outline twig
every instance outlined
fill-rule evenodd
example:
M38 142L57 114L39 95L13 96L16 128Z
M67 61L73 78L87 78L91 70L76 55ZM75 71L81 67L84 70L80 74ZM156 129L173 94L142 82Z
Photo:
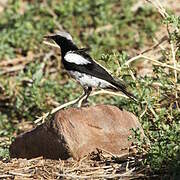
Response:
M112 156L113 157L117 156L116 155L104 149L100 148L99 150L100 150Z
M126 172L130 171L129 170L129 161L127 161L126 168Z
M32 169L36 167L38 167L37 163L36 165L26 166L28 167L23 167L15 169L13 169L13 172L24 170L22 171L28 171L26 170Z
M141 58L146 59L153 62L154 63L156 63L153 65L156 65L169 68L177 71L180 72L180 68L169 65L165 63L159 62L161 61L155 60L153 59L148 57L141 54L139 54L139 55L132 58L128 60L125 64L127 65L131 63L136 60Z
M39 117L34 121L36 124L42 121L43 122L44 122L46 118L50 115L51 115L64 108L76 103L79 99L79 98L76 99L61 105L55 108L50 112L44 114L40 117ZM92 92L94 93L90 94L90 96L94 96L100 94L106 94L118 96L128 98L127 96L120 93L113 92L105 90L99 90L101 91Z
M120 160L124 160L128 158L129 157L133 157L131 156L135 155L135 152L129 152L119 155L117 155L114 157Z
M1 176L0 174L0 179L9 178L13 178L14 176L15 175L6 174L2 174Z
M48 117L50 113L48 112L49 113L44 113L42 116L37 118L34 122L35 124L39 124L37 123L42 122L43 123L47 117Z
M136 81L136 78L133 73L131 69L129 68L129 72L133 80ZM129 67L129 65L127 66Z
M13 58L15 59L4 60L0 62L0 67L4 67L21 64L26 64L30 62L34 59L39 57L42 56L42 53L38 54L39 55L34 55L34 54L30 52L26 57L22 57L24 56Z
M14 72L24 69L25 65L15 65L17 66L3 68L0 72L0 75L4 75L5 74Z
M156 43L156 44L149 48L145 50L140 53L141 55L146 53L152 50L153 50L162 44L163 42L168 40L168 37L166 35L162 37L159 42Z
M160 45L159 43L157 39L155 38L153 38L154 42L157 44L159 44L158 47L160 47L161 50L165 51L166 49L162 46L162 42Z
M168 17L169 16L166 12L162 5L161 4L158 0L146 0L146 1L151 3L152 4L157 8L159 12L162 16L164 18Z
M106 166L105 166L91 167L82 168L79 170L84 171L90 171L102 169L107 169L113 167L110 165ZM75 171L76 169L77 171L79 167L75 168L71 170L65 171L65 173L69 173Z
M30 177L33 175L31 174L24 174L17 172L13 171L9 171L9 174L16 175L17 176Z
M36 59L37 58L43 55L41 54L43 53L41 53L37 55L33 55L32 53L30 53L25 57L16 58L12 60L4 60L0 62L0 69L1 67L0 75L1 75L9 73L18 71L24 69L25 66Z
M98 170L84 173L81 175L93 177L95 175L100 174L98 175L104 174L104 170L102 169L98 169ZM112 167L110 170L112 171Z
M66 103L58 107L53 109L50 113L51 114L53 114L61 109L65 108L66 107L75 103L79 98L78 98L74 100Z
M162 17L165 18L169 17L169 15L166 11L164 7L162 5L159 0L147 0L145 1L149 2L155 6L155 8L157 8ZM178 33L179 31L178 27L175 27L175 29Z
M149 107L150 110L156 119L158 116L152 107Z
M145 107L145 110L141 113L140 118L142 118L147 111L147 104Z
M61 177L63 177L75 179L86 179L101 178L111 178L126 177L131 177L134 175L130 175L135 169L136 168L132 168L132 169L122 174L104 174L89 176L83 176L71 174L66 174L54 173Z
M94 91L91 95L90 93L90 96L94 96L100 94L107 94L119 96L123 97L128 98L127 96L120 93L113 92L105 90L100 90L95 92ZM76 103L79 98L78 98L74 100L64 104L52 110L50 114L53 114L61 109L62 109L68 106Z
M33 158L28 160L28 162L31 162L41 160L43 159L43 156L38 156L40 157Z
M108 154L113 157L118 159L122 159L122 160L127 158L128 157L129 157L135 154L134 152L128 152L120 155L116 154L114 154L108 151L101 148L98 150L100 150ZM132 146L131 148L133 148Z

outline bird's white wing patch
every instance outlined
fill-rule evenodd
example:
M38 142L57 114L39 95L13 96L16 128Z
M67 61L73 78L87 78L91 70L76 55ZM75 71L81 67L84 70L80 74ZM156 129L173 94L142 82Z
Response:
M80 55L72 52L68 52L64 57L65 61L72 63L74 63L78 65L84 65L92 63Z

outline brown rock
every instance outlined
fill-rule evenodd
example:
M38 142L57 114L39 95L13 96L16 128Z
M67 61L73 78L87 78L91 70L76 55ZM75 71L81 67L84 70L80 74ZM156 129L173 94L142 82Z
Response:
M41 125L30 131L18 136L12 144L10 148L10 153L11 157L32 158L40 156L43 156L47 158L58 159L66 159L73 156L76 160L90 153L98 148L108 151L114 154L123 154L132 143L127 139L131 132L130 129L139 127L141 130L144 137L143 131L136 117L131 113L124 110L122 111L115 106L105 105L96 105L98 106L93 106L79 109L75 108L70 108L66 110L61 110L57 112L55 116L47 122Z

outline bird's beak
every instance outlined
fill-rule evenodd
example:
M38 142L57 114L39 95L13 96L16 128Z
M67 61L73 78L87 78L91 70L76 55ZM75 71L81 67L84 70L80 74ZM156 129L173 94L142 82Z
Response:
M47 39L53 39L53 35L46 35L42 38Z
M50 46L54 47L59 48L59 46L53 43L50 42L52 41L49 42L50 39L51 40L55 41L56 36L54 35L46 35L43 37L44 39L43 43Z

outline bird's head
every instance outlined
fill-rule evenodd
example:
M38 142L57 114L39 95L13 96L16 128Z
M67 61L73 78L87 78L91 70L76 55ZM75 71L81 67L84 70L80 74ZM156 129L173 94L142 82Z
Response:
M70 41L73 42L72 37L69 33L61 31L60 31L56 33L51 35L44 36L45 38L54 40L57 44L61 46L62 43L66 43Z
M74 43L72 37L69 33L62 31L60 31L56 33L51 35L43 36L47 39L51 39L55 41L61 48L61 52L62 51L75 50L77 49L77 47Z

